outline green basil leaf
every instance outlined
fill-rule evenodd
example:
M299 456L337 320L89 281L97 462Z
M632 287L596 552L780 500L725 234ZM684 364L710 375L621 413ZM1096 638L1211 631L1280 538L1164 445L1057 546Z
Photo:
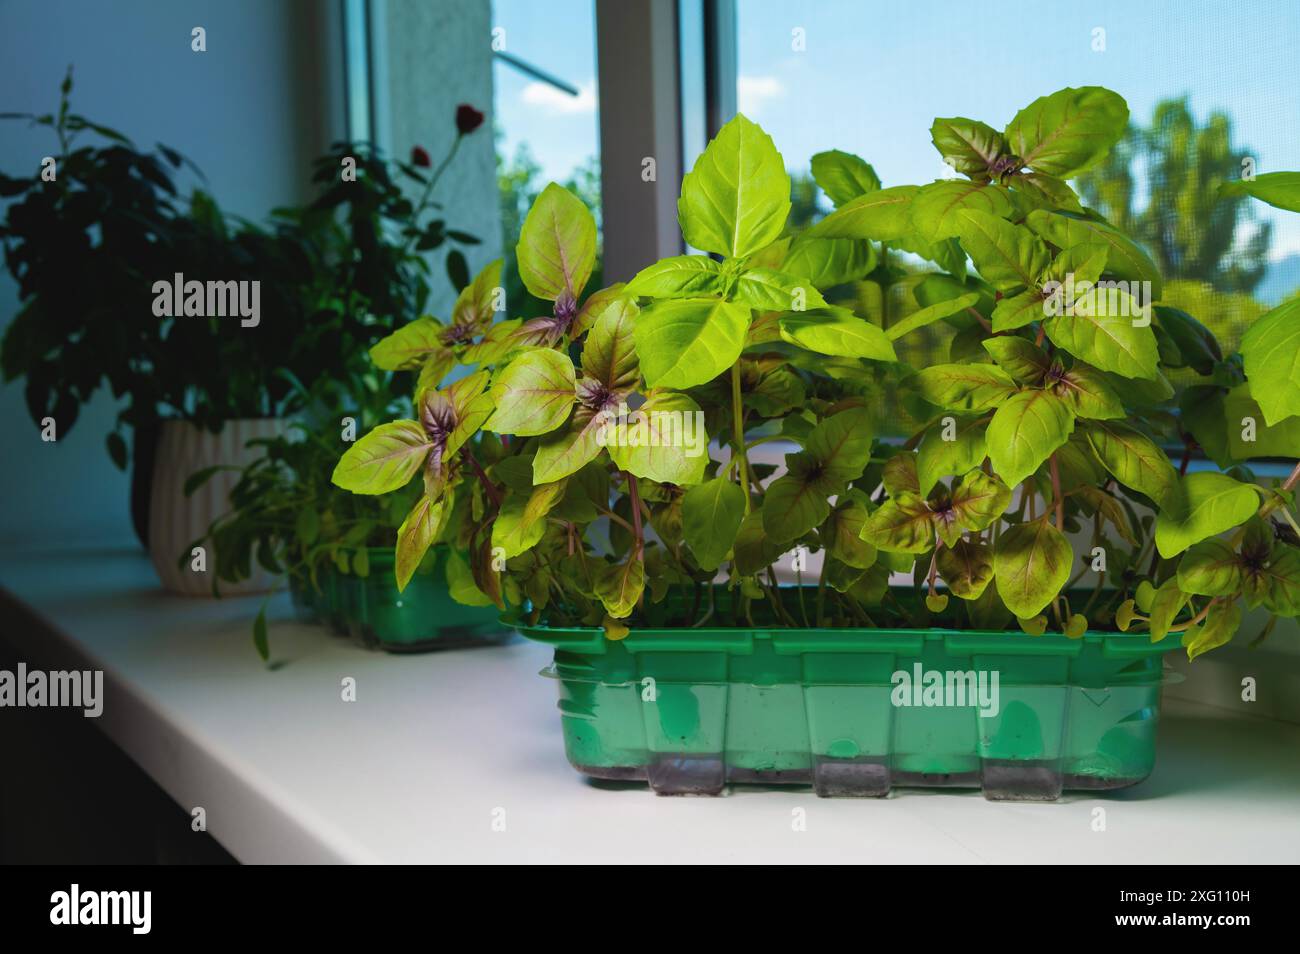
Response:
M1137 540L1133 533L1132 526L1121 503L1113 495L1093 484L1084 484L1073 488L1073 492L1091 508L1091 513L1098 513L1112 524L1121 538L1131 546L1137 546ZM1062 450L1070 451L1074 449L1073 444ZM1063 473L1063 490L1067 484ZM1062 463L1058 458L1058 466Z
M948 118L936 118L931 127L932 142L950 167L958 172L978 180L988 181L990 175L990 167L1002 155L1009 151L1003 135L984 123L961 117Z
M709 460L708 439L702 413L697 403L687 395L673 392L652 394L642 406L628 415L628 420L604 429L602 438L612 459L619 468L640 477L662 483L688 486L700 483Z
M1037 99L1018 113L1007 127L1005 136L1011 152L1020 157L1023 164L1037 171L1064 179L1072 177L1097 163L1123 135L1127 128L1128 108L1122 96L1102 87L1084 87L1077 89L1067 88Z
M1053 260L1044 275L1044 279L1064 283L1071 281L1076 285L1094 285L1103 275L1109 255L1109 247L1092 242L1086 242L1060 251Z
M683 389L707 383L735 363L743 346L750 319L749 308L711 298L658 302L641 312L634 329L634 340L642 371L649 386Z
M978 600L994 577L994 569L991 549L986 545L961 538L951 546L942 547L938 552L937 561L939 572L952 594L964 600Z
M702 569L717 570L734 544L744 516L745 495L740 485L724 477L717 477L688 489L682 498L682 515L684 539Z
M1051 263L1051 256L1044 242L1030 230L979 210L965 208L954 213L955 223L962 245L970 255L981 277L1004 293L1020 287L1035 288L1039 277Z
M1031 476L1059 448L1067 442L1074 428L1074 415L1063 400L1046 390L1025 390L1014 395L997 409L987 430L988 453L994 470L1006 483L1013 486Z
M919 187L912 185L887 188L861 196L846 203L812 227L805 234L812 237L829 238L868 239L875 241L895 242L907 235L911 229L911 204Z
M982 345L999 367L1008 372L1017 383L1027 386L1036 386L1041 384L1051 367L1051 361L1043 350L1024 338L1007 335L1000 335L982 340Z
M583 376L600 382L612 394L620 395L632 391L640 380L640 367L635 347L634 330L638 313L635 308L609 307L602 311L588 333L583 346L581 357Z
M742 522L733 547L733 571L742 576L753 576L772 564L776 559L782 555L783 549L768 538L764 530L764 517L761 511L757 510L745 516Z
M1197 656L1230 642L1241 626L1243 612L1239 601L1212 604L1204 623L1183 633L1182 644L1187 650L1188 660L1194 660Z
M810 431L804 442L806 454L818 465L819 479L827 482L822 485L827 491L860 477L870 459L874 432L874 424L869 411L863 408L854 408L840 412L823 420Z
M875 325L844 308L828 307L802 312L795 312L779 317L780 336L786 341L820 354L892 362L897 361L897 356L891 343L883 331Z
M1190 547L1178 565L1177 578L1179 588L1189 594L1207 596L1223 596L1238 594L1243 586L1242 558L1225 542L1218 539L1209 539Z
M697 255L684 255L663 259L640 271L624 288L624 293L633 297L678 298L721 297L727 290L728 279L721 263L707 256Z
M1198 472L1182 476L1176 493L1170 495L1162 504L1155 524L1155 543L1162 557L1173 558L1193 545L1246 522L1253 516L1259 505L1259 495L1253 486L1241 483L1224 474L1212 472Z
M941 319L949 317L974 306L981 297L977 291L962 296L921 308L892 325L884 333L892 341Z
M898 553L926 553L934 546L935 532L931 512L925 499L914 493L902 492L885 501L880 507L870 514L860 533L862 539L883 551Z
M855 491L848 495L843 495L820 530L820 536L830 556L848 566L858 570L865 570L875 565L878 555L876 548L863 540L861 534L870 514L865 495Z
M1219 190L1220 197L1248 195L1281 209L1294 212L1300 212L1300 172L1290 171L1259 174L1251 181L1240 180L1224 183Z
M453 307L451 321L455 325L483 328L492 322L496 312L497 289L502 286L501 277L503 260L498 258L483 268L472 281L462 289Z
M782 272L797 279L802 279L821 289L861 279L873 270L876 264L875 247L865 240L845 239L823 239L800 236L791 245L780 267Z
M772 543L784 544L802 536L825 520L830 510L825 494L814 482L789 474L775 480L768 488L764 497L762 509L763 531ZM799 455L788 455L788 459Z
M1159 375L1159 356L1156 338L1150 325L1141 326L1136 302L1125 292L1119 289L1099 290L1078 300L1073 305L1073 314L1059 314L1046 320L1043 327L1052 342L1074 356L1100 369L1128 378L1158 379Z
M1054 386L1054 392L1064 399L1075 415L1083 418L1100 420L1123 419L1128 415L1119 396L1101 372L1080 362L1068 371L1060 373Z
M814 154L811 159L811 172L816 182L837 207L868 193L878 191L881 183L873 168L858 156L837 150Z
M1262 410L1249 393L1249 385L1243 384L1231 390L1222 400L1218 417L1211 425L1226 442L1230 459L1239 461L1269 457L1300 458L1300 416L1288 417L1271 426L1266 424ZM1254 421L1253 434L1247 430L1247 421ZM1254 440L1245 440L1249 436Z
M405 518L398 530L395 552L395 576L399 592L404 590L431 545L437 541L446 525L451 509L448 498L433 502L427 495L422 495Z
M1014 208L1008 192L999 186L966 180L940 180L920 188L911 204L911 223L921 237L930 242L961 236L965 226L957 215L964 210L975 210L1003 220L1013 215Z
M1230 467L1234 458L1229 441L1228 419L1225 400L1227 395L1222 388L1194 385L1184 389L1179 398L1180 424L1183 429L1191 434L1207 456L1223 469ZM1257 419L1262 423L1262 411Z
M539 446L533 462L533 477L535 485L550 483L577 472L599 455L602 449L600 437L607 424L606 417L579 405L566 426L544 436Z
M1164 305L1155 305L1153 311L1155 322L1174 343L1178 351L1177 367L1190 367L1199 374L1208 376L1213 374L1217 363L1223 359L1221 347L1215 335L1200 322L1182 310ZM1166 365L1175 366L1166 361Z
M1008 487L997 477L991 476L979 470L971 470L953 489L951 495L951 512L957 526L966 531L979 531L985 529L1005 513L1011 502L1012 494Z
M534 202L525 219L516 248L516 258L519 275L528 291L537 298L553 302L566 292L576 300L590 277L595 261L597 234L594 218L582 200L558 184L551 182Z
M454 601L463 605L481 607L493 605L493 600L479 588L475 581L470 566L456 550L452 549L448 554L445 575L450 595Z
M1027 290L1009 297L1005 297L998 301L991 316L992 328L995 334L1012 331L1045 318L1045 300L1043 295L1037 288Z
M1162 507L1166 499L1177 490L1179 476L1165 453L1150 438L1128 425L1111 421L1088 422L1084 427L1090 445L1103 466L1122 484L1144 494Z
M821 295L810 282L773 269L759 267L749 269L740 275L732 295L733 300L760 311L803 311L813 308L825 307L826 303Z
M383 338L370 348L369 354L372 365L384 371L413 370L421 366L429 357L449 352L441 342L440 335L445 330L443 325L433 318L426 316L407 324Z
M739 113L720 130L684 178L677 210L685 242L696 248L736 258L744 257L768 245L781 234L791 207L791 184L782 158L769 136L757 125Z
M346 451L332 473L331 480L336 486L354 493L375 495L386 493L406 485L420 469L434 445L417 421L403 420L378 426L355 443Z
M958 411L976 411L1000 405L1017 390L1016 384L1006 372L997 366L988 364L943 364L924 368L914 377L920 396L930 403L942 409Z
M554 350L537 348L524 352L510 362L497 376L492 386L491 396L496 408L485 428L495 432L524 436L545 434L562 425L568 417L576 398L576 376L571 360L564 354Z
M997 591L1008 608L1020 619L1031 619L1047 607L1068 582L1074 553L1066 537L1048 522L1045 516L1035 521L1011 526L1002 532L994 547L994 568Z
M1171 577L1157 589L1152 599L1149 615L1150 623L1150 637L1152 642L1159 642L1167 636L1177 617L1189 601L1190 595L1182 590L1176 577Z
M625 283L616 283L608 287L592 293L583 304L575 321L574 336L589 329L601 318L611 311L622 312L628 321L635 318L639 310L632 296L627 294Z
M610 616L620 620L629 616L643 593L645 585L645 567L642 559L631 557L624 564L602 564L597 567L594 576L595 595L599 598Z
M1014 174L1005 180L1015 191L1021 202L1028 204L1031 208L1044 209L1048 211L1063 210L1082 214L1083 208L1078 196L1068 184L1061 179L1041 173L1030 172Z
M563 498L567 490L567 480L562 480L538 486L525 495L511 494L505 500L492 525L491 536L492 547L500 547L506 559L511 559L533 548L542 538L546 529L546 516Z
M1265 589L1262 601L1269 611L1280 616L1300 617L1300 550L1280 544L1273 549L1269 563L1260 573Z
M1252 396L1260 406L1267 424L1272 425L1294 415L1300 415L1300 299L1293 298L1257 319L1243 337L1241 347L1246 375Z
M926 496L940 479L962 475L981 465L987 456L986 434L988 421L982 418L955 419L952 431L953 440L943 439L948 428L941 420L927 431L918 448L916 460L919 493Z
M921 493L919 476L917 455L903 452L890 457L882 468L882 482L889 497L896 497L906 493L916 495Z
M1162 280L1158 268L1145 252L1124 234L1107 223L1076 214L1036 210L1029 213L1025 220L1026 225L1045 240L1062 249L1085 244L1106 246L1107 250L1107 272L1114 278L1129 281L1146 281L1151 283L1151 292L1146 301L1158 300L1162 292Z

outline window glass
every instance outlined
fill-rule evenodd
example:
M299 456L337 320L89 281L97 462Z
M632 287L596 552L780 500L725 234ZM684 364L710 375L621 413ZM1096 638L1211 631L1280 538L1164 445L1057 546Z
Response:
M808 222L830 210L829 200L810 183L809 160L814 153L834 148L856 153L872 164L885 186L925 182L948 174L929 138L934 116L966 116L1000 129L1032 99L1066 86L1103 85L1120 93L1129 103L1132 130L1106 163L1073 183L1086 201L1142 241L1170 281L1163 299L1190 312L1214 329L1228 349L1235 348L1245 327L1264 310L1300 290L1300 217L1251 201L1216 203L1217 182L1241 176L1245 159L1253 162L1257 173L1300 168L1300 5L1291 0L1246 0L1230 4L1198 0L1098 0L1085 4L1034 4L1013 8L954 2L878 3L832 0L797 5L779 0L738 0L738 108L772 134L794 179L795 219ZM916 307L905 282L889 312L896 317ZM859 311L879 314L869 289L858 289ZM938 332L919 347L935 350L931 360L946 360Z
M532 201L550 181L561 183L584 200L600 223L600 180L595 40L595 9L593 0L493 0L493 35L497 172L500 196L508 307L513 316L533 316L549 309L529 296L520 281L514 263L514 250L523 220ZM601 288L600 260L587 287Z

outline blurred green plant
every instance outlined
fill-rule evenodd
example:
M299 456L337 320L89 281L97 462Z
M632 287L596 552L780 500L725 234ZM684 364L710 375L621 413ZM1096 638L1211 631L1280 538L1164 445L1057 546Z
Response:
M60 146L54 164L25 177L0 176L0 198L10 199L0 230L7 268L18 284L19 308L0 344L0 368L6 381L25 378L27 407L34 423L53 416L62 436L74 426L82 406L104 383L122 403L107 449L120 468L128 462L126 430L164 418L183 418L214 431L229 418L286 416L305 409L311 383L326 378L347 389L354 377L372 372L363 354L370 343L420 314L429 293L427 253L445 244L470 246L479 239L448 228L430 194L438 172L428 176L412 163L392 163L366 145L338 143L314 164L320 196L306 207L276 209L266 227L225 214L203 188L183 200L173 177L184 167L198 170L176 151L160 144L155 154L141 151L123 134L71 112L72 70L68 70L55 114L0 114L50 129ZM252 328L217 317L158 317L152 312L153 283L180 273L188 278L260 282L262 321ZM448 255L448 272L468 273L458 248ZM424 192L413 204L402 187L413 183ZM77 145L84 133L98 136L103 144ZM356 177L343 175L353 161Z

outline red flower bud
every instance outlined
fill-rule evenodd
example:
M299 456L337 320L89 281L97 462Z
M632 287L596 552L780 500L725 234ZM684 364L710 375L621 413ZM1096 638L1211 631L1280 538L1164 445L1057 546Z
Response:
M412 147L410 160L411 164L417 167L427 168L431 166L431 160L427 151L419 145Z
M468 104L461 104L457 107L455 119L458 132L462 135L470 134L481 125L484 119L484 114Z

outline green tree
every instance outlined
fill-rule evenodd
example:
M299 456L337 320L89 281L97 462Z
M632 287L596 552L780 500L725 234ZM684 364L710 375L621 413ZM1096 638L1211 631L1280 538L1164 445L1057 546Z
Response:
M1244 160L1252 154L1248 147L1233 147L1231 118L1221 112L1212 112L1204 125L1198 125L1185 98L1164 100L1158 103L1149 126L1130 125L1127 133L1100 165L1078 177L1077 184L1084 201L1145 244L1166 277L1206 282L1219 292L1250 293L1264 276L1271 234L1269 224L1257 222L1245 196L1219 200L1219 185L1241 178ZM1238 237L1239 226L1255 223L1250 235Z
M822 192L810 173L802 172L790 173L791 187L791 208L787 222L787 232L798 232L812 225L826 214L827 210L822 203Z

